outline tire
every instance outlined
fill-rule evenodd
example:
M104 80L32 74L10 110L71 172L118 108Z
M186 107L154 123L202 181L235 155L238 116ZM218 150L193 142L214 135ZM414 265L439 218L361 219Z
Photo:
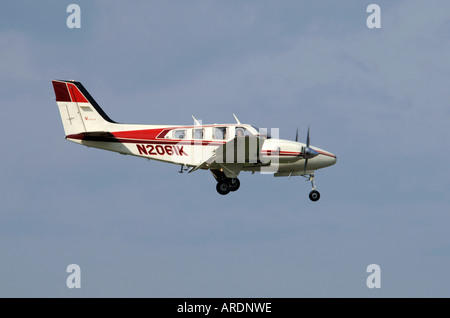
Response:
M233 178L231 179L230 180L228 184L230 191L236 191L238 190L240 186L240 182L238 178ZM234 179L234 183L232 180Z
M227 182L218 182L216 186L216 189L219 194L224 195L228 194L230 192L230 188Z
M320 193L318 191L314 190L310 192L309 195L310 200L314 202L318 201L320 198Z

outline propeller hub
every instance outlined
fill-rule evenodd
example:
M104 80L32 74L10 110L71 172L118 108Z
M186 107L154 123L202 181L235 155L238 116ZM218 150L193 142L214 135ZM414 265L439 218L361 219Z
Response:
M303 155L304 158L309 159L316 157L316 156L320 154L315 150L310 147L303 147L302 151Z

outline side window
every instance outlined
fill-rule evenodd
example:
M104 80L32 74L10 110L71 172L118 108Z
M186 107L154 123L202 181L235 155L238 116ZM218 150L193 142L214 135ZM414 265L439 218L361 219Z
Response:
M227 139L227 133L226 135L227 129L227 127L214 127L214 131L213 138L216 139Z
M194 135L193 135L194 137L192 138L197 139L203 139L204 133L202 128L198 128L200 129L194 129Z
M251 136L252 134L251 135L250 131L243 127L236 127L235 131L235 135L236 137L240 137Z
M186 137L186 130L174 130L173 133L173 138L176 139L185 139Z

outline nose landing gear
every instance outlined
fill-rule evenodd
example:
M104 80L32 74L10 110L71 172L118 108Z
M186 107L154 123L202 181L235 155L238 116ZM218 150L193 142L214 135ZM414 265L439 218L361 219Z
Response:
M309 197L311 201L315 202L319 200L320 198L320 193L316 190L314 189L316 188L314 178L314 174L310 174L309 179L310 182L311 180L312 190L309 194Z

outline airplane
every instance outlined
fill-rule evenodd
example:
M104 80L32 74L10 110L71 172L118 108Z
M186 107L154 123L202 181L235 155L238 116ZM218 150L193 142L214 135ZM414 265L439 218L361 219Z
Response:
M312 189L309 195L311 201L318 201L321 195L316 189L314 177L315 171L335 164L337 160L336 155L314 146L310 145L310 131L308 126L306 143L299 142L297 128L295 141L274 138L268 130L247 124L242 124L234 113L236 124L203 124L193 116L194 125L158 125L124 124L113 121L101 108L80 82L72 80L52 80L56 101L62 120L66 139L82 145L145 158L180 165L180 172L202 170L210 170L217 183L215 188L219 194L224 195L239 189L240 183L238 176L241 171L270 173L277 177L305 176L311 183Z

